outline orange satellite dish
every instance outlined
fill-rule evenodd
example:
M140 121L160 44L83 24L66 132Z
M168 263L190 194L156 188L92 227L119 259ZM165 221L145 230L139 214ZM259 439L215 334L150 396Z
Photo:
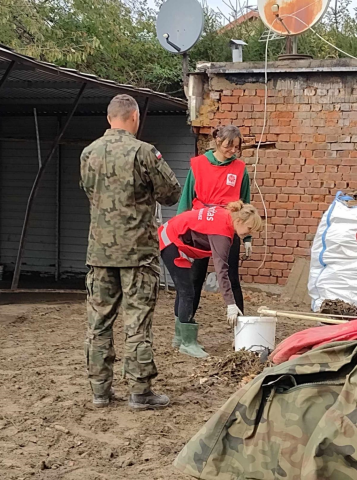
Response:
M330 0L258 0L258 8L261 19L266 25L270 29L276 33L282 35L297 35L303 33L318 22L324 15L329 5Z

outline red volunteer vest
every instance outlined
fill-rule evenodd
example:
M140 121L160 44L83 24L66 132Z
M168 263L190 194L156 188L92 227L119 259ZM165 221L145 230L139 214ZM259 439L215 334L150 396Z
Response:
M196 197L193 201L193 208L197 209L215 205L222 206L226 206L231 202L240 200L241 186L245 170L245 163L241 160L237 159L227 166L216 166L211 164L205 155L202 155L191 159L191 166L195 179L195 187Z
M221 235L233 239L235 232L231 218L230 212L223 208L219 207L213 207L209 208L203 208L199 210L191 210L174 217L158 229L160 248L161 251L172 243L177 246L181 257L174 260L177 267L190 268L194 259L206 258L212 255L212 251L203 250L187 245L183 242L181 237L189 230L208 235Z

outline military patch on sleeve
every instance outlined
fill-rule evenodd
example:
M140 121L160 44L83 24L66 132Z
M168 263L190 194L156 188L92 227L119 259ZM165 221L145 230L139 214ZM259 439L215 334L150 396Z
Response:
M155 155L159 160L162 159L162 155L154 146L152 150Z

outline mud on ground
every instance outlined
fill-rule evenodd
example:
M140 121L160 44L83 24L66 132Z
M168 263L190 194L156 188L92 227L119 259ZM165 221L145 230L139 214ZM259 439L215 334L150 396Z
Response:
M0 478L4 480L116 480L120 479L143 480L171 480L185 478L171 466L174 458L185 444L237 388L235 380L220 382L202 382L209 360L198 360L181 355L170 347L174 328L172 311L174 294L161 292L154 323L156 361L160 374L155 383L155 391L168 393L173 401L168 409L158 412L131 412L127 407L128 390L120 375L123 328L119 317L115 329L117 355L115 389L120 399L107 409L97 410L91 405L91 395L85 374L83 347L86 323L84 302L0 306L0 327L2 334L0 357ZM225 321L225 308L219 295L205 294L197 319L201 325L200 339L212 357L223 358L232 353L232 334ZM266 305L275 309L285 310L287 305L276 297L268 297L264 294L248 293L246 297L246 314L255 313L259 306ZM277 334L278 342L297 331L314 325L279 319Z

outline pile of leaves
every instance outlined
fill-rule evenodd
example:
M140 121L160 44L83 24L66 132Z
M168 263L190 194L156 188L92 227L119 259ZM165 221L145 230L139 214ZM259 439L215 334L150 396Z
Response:
M239 385L243 385L251 381L267 367L271 365L270 362L263 362L257 353L249 351L243 349L222 358L212 358L200 366L199 371L195 372L194 376L200 379L200 385L205 384L212 385L216 383L225 383Z
M354 305L345 302L341 300L325 300L322 305L320 311L321 314L335 315L338 316L354 316L357 320L357 307ZM353 320L351 319L345 319L348 320Z

